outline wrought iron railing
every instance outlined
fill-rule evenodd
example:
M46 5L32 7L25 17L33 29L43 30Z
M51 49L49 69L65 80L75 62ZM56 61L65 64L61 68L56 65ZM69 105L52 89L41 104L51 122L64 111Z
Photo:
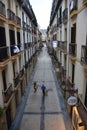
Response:
M85 126L87 130L87 109L83 102L82 101L80 97L78 97L78 104L77 108L80 116L81 117L83 126Z
M20 80L20 74L16 74L18 75L14 77L14 86L15 88L18 84Z
M8 88L4 91L3 92L4 99L4 103L7 103L12 95L13 94L13 90L12 85L11 83Z
M20 19L17 15L16 18L16 20L17 24L21 26L21 17Z
M28 49L28 43L24 43L24 49Z
M14 12L13 12L9 9L7 9L7 11L8 19L14 21L12 22L16 22L16 17Z
M87 0L83 0L83 5L87 6Z
M0 1L0 14L4 16L6 16L5 4Z
M67 42L66 41L62 41L62 50L67 51Z
M27 26L25 21L22 21L23 29L26 29Z
M74 43L70 43L69 46L69 54L75 57L76 57L77 45Z
M65 8L63 12L63 21L68 19L68 8Z
M26 62L25 65L25 69L29 68L28 67L28 62Z
M59 17L57 21L57 26L61 24L62 22L62 17Z
M24 74L24 67L20 72L20 79Z
M81 51L81 61L82 63L87 65L87 46L83 45L82 44Z

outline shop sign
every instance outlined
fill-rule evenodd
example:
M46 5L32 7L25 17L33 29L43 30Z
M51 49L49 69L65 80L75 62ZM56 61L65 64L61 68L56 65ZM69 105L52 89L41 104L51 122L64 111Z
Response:
M77 104L77 97L75 96L70 96L67 101L67 103L71 106L73 106Z
M57 46L58 42L56 41L52 41L52 45L55 49Z

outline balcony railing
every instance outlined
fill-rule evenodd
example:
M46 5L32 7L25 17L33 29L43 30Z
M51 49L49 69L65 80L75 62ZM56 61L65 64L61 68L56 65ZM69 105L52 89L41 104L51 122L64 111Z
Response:
M57 26L61 24L62 22L62 17L59 17L57 21Z
M4 99L4 103L7 103L12 95L13 92L12 85L11 83L8 88L4 91L3 92Z
M21 26L21 17L20 19L17 15L16 18L16 20L17 24Z
M63 51L67 51L67 42L63 41L62 42L62 49Z
M22 21L23 29L26 29L27 25L26 26L26 22Z
M9 9L7 9L8 19L14 21L12 22L16 22L16 17L14 12L13 12Z
M81 100L79 96L78 100L78 104L77 108L80 116L84 125L82 126L85 126L87 130L87 108L86 107Z
M5 47L0 47L0 62L2 62L9 58L9 47L3 46Z
M58 41L58 47L64 51L67 51L67 42L63 41Z
M87 65L87 46L83 45L82 44L81 51L81 61L82 63Z
M0 1L0 15L6 16L5 4Z
M68 8L64 8L66 9L63 11L63 21L68 19Z
M69 54L75 57L76 57L76 53L77 45L74 43L70 43L69 46Z
M28 67L28 62L26 62L25 65L25 69L29 68Z
M11 47L10 45L11 52L11 56L13 56L20 52L20 50L18 46L19 45L12 45Z
M87 6L87 0L83 0L83 5Z
M70 3L70 15L73 11L77 11L77 1L75 0L71 0Z
M24 49L28 49L28 43L24 43Z
M63 65L62 67L61 65L61 73L63 77L66 77L66 70Z
M18 84L20 80L20 74L16 74L18 75L14 77L14 86L15 88Z
M20 79L24 74L24 67L20 72Z
M71 82L70 78L69 77L66 81L66 87L70 89L74 88L74 86L75 84Z

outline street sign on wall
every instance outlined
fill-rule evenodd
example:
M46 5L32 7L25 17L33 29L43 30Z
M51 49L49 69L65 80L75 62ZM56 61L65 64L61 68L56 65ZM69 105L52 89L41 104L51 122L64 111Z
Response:
M73 106L77 104L77 97L75 96L70 96L67 100L68 105Z

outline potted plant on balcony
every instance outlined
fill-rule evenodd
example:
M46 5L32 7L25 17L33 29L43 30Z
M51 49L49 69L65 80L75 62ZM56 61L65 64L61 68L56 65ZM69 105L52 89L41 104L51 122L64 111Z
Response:
M3 114L3 109L4 108L0 107L0 120Z

